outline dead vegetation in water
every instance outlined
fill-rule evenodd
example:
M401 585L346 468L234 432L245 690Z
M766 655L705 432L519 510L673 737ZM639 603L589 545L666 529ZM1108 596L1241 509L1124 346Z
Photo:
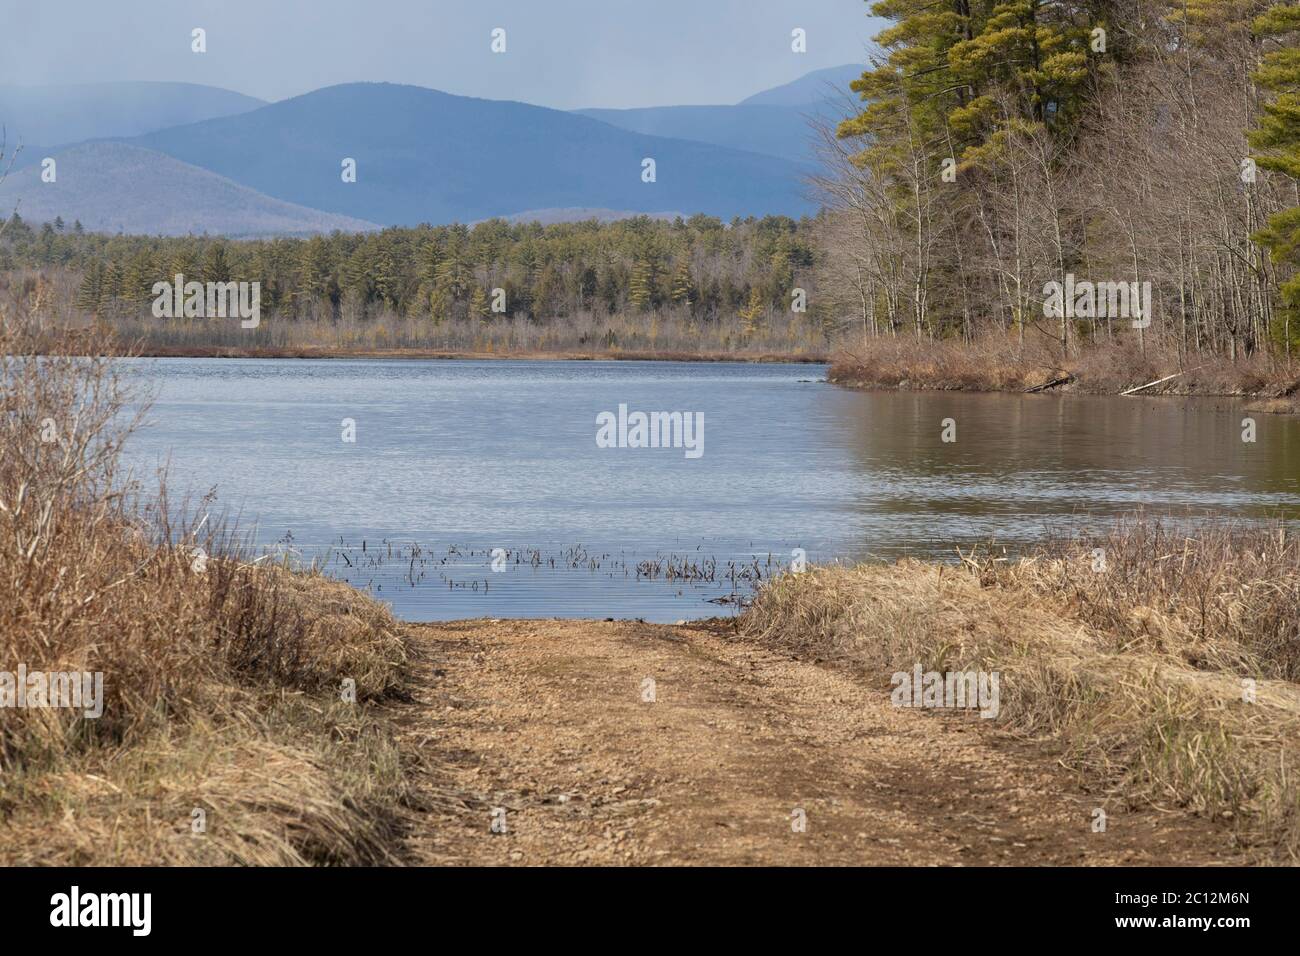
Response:
M958 566L906 561L891 565L827 566L780 578L765 586L741 621L742 633L817 658L839 661L887 690L892 674L919 665L926 671L998 671L1001 675L1001 711L996 724L1047 743L1090 789L1129 806L1179 807L1235 822L1237 837L1266 860L1295 862L1300 856L1300 694L1296 664L1300 647L1300 564L1296 544L1276 531L1221 526L1187 539L1152 522L1140 520L1121 525L1103 539L1056 542L1027 559L969 558ZM1098 548L1105 554L1105 570L1093 571Z
M709 603L743 604L755 586L783 570L784 565L773 554L725 559L700 551L658 551L641 558L633 551L601 551L577 544L557 549L530 547L476 547L459 543L439 546L383 538L351 545L341 537L315 559L314 566L361 588L383 590L385 583L414 589L435 583L450 590L491 593L494 575L488 569L503 570L511 567L543 572L584 572L613 579L629 579L639 583L657 582L703 589L730 589ZM280 547L279 554L303 557L296 549ZM292 533L280 545L292 544Z
M236 533L199 502L195 508L169 507L165 495L142 501L135 476L121 472L119 451L139 419L114 363L53 350L37 357L22 321L0 318L0 671L102 673L102 716L88 719L81 708L0 707L0 864L353 864L392 861L406 785L395 743L368 703L399 691L407 648L387 609L339 583L250 561ZM343 700L344 681L355 681L356 704Z

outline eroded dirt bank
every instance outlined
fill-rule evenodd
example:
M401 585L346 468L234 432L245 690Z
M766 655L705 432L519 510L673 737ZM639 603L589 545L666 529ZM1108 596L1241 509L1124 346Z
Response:
M402 742L428 758L417 782L429 803L412 835L412 862L478 864L652 864L1085 865L1217 864L1246 862L1224 827L1177 812L1127 812L1118 798L1083 792L1074 777L1043 751L968 716L943 716L892 707L887 694L849 673L741 639L725 623L671 627L636 622L462 621L413 627L415 698L401 710ZM1106 833L1091 831L1096 806L1108 812ZM806 812L806 832L792 829L796 808Z

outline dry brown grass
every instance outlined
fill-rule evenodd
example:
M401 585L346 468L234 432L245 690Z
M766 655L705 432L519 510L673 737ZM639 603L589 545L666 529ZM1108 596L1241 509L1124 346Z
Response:
M165 495L144 501L133 478L119 471L119 450L139 418L111 360L79 357L53 348L37 358L34 333L20 319L0 319L0 670L103 673L103 715L95 720L68 708L0 708L0 863L99 864L187 863L326 864L371 863L393 859L406 784L390 731L367 704L399 690L407 653L403 636L387 609L343 584L250 561L234 531L204 509L168 506ZM196 809L207 816L203 835L191 832ZM356 704L343 700L345 681L355 681Z
M1043 741L1077 772L1083 785L1132 806L1179 807L1236 820L1238 837L1270 862L1300 860L1300 785L1294 770L1300 757L1300 688L1296 685L1300 616L1300 564L1294 544L1271 533L1229 528L1179 540L1158 526L1138 521L1097 542L1065 542L1013 563L986 558L952 566L906 561L897 564L818 568L777 579L764 588L741 622L745 634L860 669L865 678L887 689L892 674L920 664L926 671L999 671L1002 680L999 725ZM1092 571L1096 547L1106 548L1106 571Z
M1282 359L1260 353L1239 358L1235 364L1215 355L1179 355L1177 350L1153 344L1143 353L1132 340L1087 342L1062 360L1059 345L1041 334L1029 336L1022 347L1015 335L986 334L969 343L957 339L935 340L900 337L867 338L844 352L833 362L828 378L833 382L856 387L983 391L1023 391L1068 377L1069 381L1057 388L1094 394L1115 394L1179 373L1177 377L1140 394L1226 395L1280 398L1300 391L1300 371ZM1284 412L1292 407L1289 403L1268 409Z
M1032 343L1019 355L1013 341L990 336L969 344L954 340L919 340L909 337L887 338L865 338L859 345L845 352L832 366L829 377L832 382L867 387L986 391L1017 391L1054 380L1064 374L1051 349L1036 343Z
M1252 402L1246 405L1246 411L1268 414L1300 414L1300 402L1294 397L1288 398L1275 398Z
M1034 557L1005 567L1012 582L1064 601L1067 613L1114 640L1116 651L1140 650L1175 659L1197 669L1300 683L1300 540L1282 525L1267 528L1221 520L1205 525L1192 537L1156 519L1138 515L1119 520L1105 535L1046 542ZM1093 572L1095 556L1104 560L1103 571Z

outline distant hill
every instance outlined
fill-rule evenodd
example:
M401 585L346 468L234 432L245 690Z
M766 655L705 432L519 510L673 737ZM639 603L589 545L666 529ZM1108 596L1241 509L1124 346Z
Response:
M265 101L220 88L184 83L154 82L115 82L89 85L0 86L0 125L4 125L10 151L19 142L30 144L62 145L94 138L129 137L177 125L240 113L265 105Z
M807 117L801 110L791 107L754 105L720 105L716 106L677 106L630 109L586 109L575 111L582 115L642 134L686 139L777 156L796 162L809 160L811 131Z
M754 105L804 108L843 101L847 97L856 100L856 95L849 89L849 84L861 76L865 68L864 64L847 64L842 66L813 71L789 83L760 92L743 100L740 105Z
M815 126L821 122L832 126L856 109L856 95L849 90L849 83L861 75L862 65L848 65L813 72L791 83L755 94L737 105L675 106L628 109L583 109L575 112L639 133L692 140L776 156L797 162L816 162L819 139Z
M268 197L207 170L180 162L160 153L121 143L95 142L54 152L57 176L55 183L41 182L41 166L29 164L0 184L0 216L7 216L19 201L18 213L30 223L52 221L60 215L69 226L77 219L91 231L176 235L209 233L238 237L311 234L336 230L360 231L378 228L372 223L310 209Z
M815 211L805 195L805 168L787 159L694 141L641 134L581 115L521 103L456 96L418 87L389 84L349 84L331 87L240 114L137 136L131 142L225 176L271 197L388 225L469 221L533 210L579 207L645 212L702 212L720 217L771 214L798 215ZM342 183L340 163L346 156L358 161L357 183ZM656 160L657 183L642 182L642 159Z

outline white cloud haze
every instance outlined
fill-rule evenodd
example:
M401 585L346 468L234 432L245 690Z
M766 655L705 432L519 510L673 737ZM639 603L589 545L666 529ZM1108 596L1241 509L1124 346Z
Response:
M862 0L436 0L93 0L41 3L0 0L0 84L89 83L116 80L164 80L209 84L272 100L297 95L323 86L361 80L409 83L461 94L522 101L564 109L731 102L821 68L860 61L870 36L879 28ZM508 54L492 55L488 48L493 27L507 29ZM207 30L207 54L190 52L190 30L197 26ZM807 54L791 53L789 32L797 26L807 31Z

